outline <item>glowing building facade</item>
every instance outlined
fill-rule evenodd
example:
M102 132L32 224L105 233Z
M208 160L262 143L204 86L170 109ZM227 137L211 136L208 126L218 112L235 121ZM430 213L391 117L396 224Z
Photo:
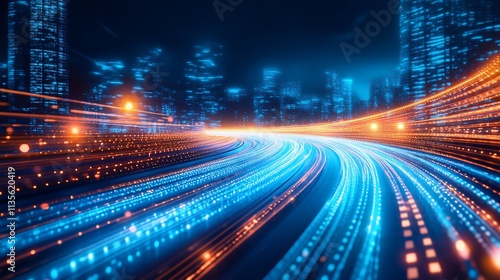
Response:
M107 105L120 107L122 102L122 87L124 80L124 64L120 61L102 61L102 62L95 62L96 70L91 73L91 82L95 85L86 95L87 101L91 103ZM92 117L98 120L108 120L109 118L107 114L111 113L108 109L95 105L85 105L84 110L92 114ZM107 122L100 122L98 126L100 133L110 132L117 132L115 128L110 127Z
M68 63L67 30L67 11L66 0L31 0L30 5L31 16L30 21L30 92L36 94L53 96L61 98L68 98L69 92ZM39 114L62 115L69 115L69 103L64 101L51 100L32 97L30 101L31 112ZM32 119L31 125L35 132L42 133L48 133L56 127L46 122L42 119Z
M223 119L223 122L226 122L231 125L235 125L244 127L254 120L252 118L253 112L253 106L249 106L249 104L252 104L252 98L245 89L238 87L230 87L226 89L225 107Z
M7 88L22 91L30 91L30 46L29 42L30 36L30 4L28 0L10 0L8 4L8 41L7 82ZM10 111L29 112L30 98L18 95L8 94L7 97ZM23 122L23 119L18 119L17 122Z
M215 43L209 43L202 45L194 46L194 57L186 63L185 74L186 83L185 100L185 105L183 109L181 118L183 123L192 124L198 123L214 127L220 126L220 115L223 108L222 103L224 96L223 78L221 66L222 62L223 46Z
M369 110L373 112L379 112L391 109L397 106L405 104L408 100L404 100L404 96L401 96L401 88L400 84L399 71L395 71L394 73L386 77L383 77L372 80L370 84Z
M401 0L400 30L401 52L401 78L403 92L410 101L417 101L433 93L442 90L456 81L465 77L476 69L485 58L498 51L500 44L500 25L498 21L498 1L490 0L469 1L463 0L433 0L429 1L417 0Z
M254 123L259 126L272 125L279 125L281 122L280 108L281 102L281 76L282 74L280 70L275 68L265 68L263 71L263 82L262 87L257 89L254 96L254 104L255 118Z
M348 119L352 117L352 108L353 100L352 102L353 94L352 90L353 86L353 79L348 79L342 78L339 74L334 72L329 71L325 73L326 81L325 88L325 99L323 107L321 110L321 120L335 120Z

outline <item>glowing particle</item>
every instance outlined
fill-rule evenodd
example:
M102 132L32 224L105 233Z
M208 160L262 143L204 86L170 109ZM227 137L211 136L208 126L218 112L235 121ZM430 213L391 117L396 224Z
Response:
M19 149L22 153L26 153L29 152L30 148L29 145L25 144L21 144L23 145L20 145Z
M409 253L407 254L406 255L406 263L413 263L417 262L417 257L416 253Z
M419 275L418 270L418 268L414 267L410 268L408 268L407 271L407 279L418 279Z
M429 272L432 274L436 274L441 272L441 267L439 263L437 262L433 262L429 264Z
M464 259L468 259L469 257L469 253L470 253L469 249L466 244L463 240L458 240L455 244L455 246L460 256Z

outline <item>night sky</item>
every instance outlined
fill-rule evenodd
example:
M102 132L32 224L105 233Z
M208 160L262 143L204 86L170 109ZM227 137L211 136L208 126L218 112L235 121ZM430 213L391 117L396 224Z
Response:
M162 47L167 54L169 63L162 66L162 71L172 73L167 79L180 80L184 73L184 62L193 54L193 45L209 41L224 44L224 68L226 84L250 88L260 84L262 77L262 68L268 66L282 69L285 80L303 82L303 93L318 92L323 84L323 74L325 70L334 70L354 80L354 91L367 100L369 81L373 78L388 74L397 67L399 60L399 18L394 17L391 22L361 53L352 55L352 61L349 65L338 46L342 41L353 44L354 27L364 28L367 23L373 19L369 11L386 9L388 0L357 0L343 1L321 0L295 1L245 0L231 12L226 12L222 23L212 4L213 0L179 0L175 1L153 0L69 0L69 38L72 91L83 91L86 75L92 67L92 60L123 60L129 67L135 58L153 47ZM2 22L0 31L2 38L7 38L7 1L1 1ZM7 61L7 42L2 39L0 61Z

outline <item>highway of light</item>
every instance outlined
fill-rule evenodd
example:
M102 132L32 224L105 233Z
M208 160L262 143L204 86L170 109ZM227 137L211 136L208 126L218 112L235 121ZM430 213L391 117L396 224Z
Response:
M250 278L283 279L381 279L393 275L399 279L462 277L491 279L500 274L500 206L498 197L500 174L463 162L435 154L372 143L326 137L247 133L234 136L233 141L243 143L238 150L203 163L186 165L181 169L157 175L142 177L140 172L134 181L107 187L99 190L72 194L72 199L57 197L43 202L50 205L49 211L40 208L22 209L19 215L17 241L17 273L27 279L109 279L125 273L141 278L192 279L203 277L214 279L244 274ZM294 241L280 250L279 257L267 257L266 249L260 253L262 260L249 261L244 258L247 251L238 248L263 241L269 233L290 237ZM280 224L287 216L302 215L294 209L320 203L301 227L289 227ZM217 270L218 265L232 262L229 270ZM321 192L322 200L316 200L313 191Z

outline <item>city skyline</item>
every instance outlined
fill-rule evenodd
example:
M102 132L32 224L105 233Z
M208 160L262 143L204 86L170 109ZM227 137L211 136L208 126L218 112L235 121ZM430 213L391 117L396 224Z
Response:
M356 34L353 28L357 26L362 27L372 19L368 9L359 7L353 3L342 4L341 11L336 11L333 16L323 10L331 10L328 4L320 1L306 5L302 3L292 3L284 6L265 2L244 3L237 9L245 13L256 12L263 22L248 23L237 13L227 13L225 21L221 22L211 2L194 6L178 3L174 4L178 11L171 20L158 15L161 10L171 15L171 9L161 9L162 5L169 7L169 3L150 1L137 7L142 11L151 9L149 13L143 12L133 17L126 11L110 2L95 4L103 9L93 17L92 2L69 1L68 6L69 16L68 29L75 32L69 32L70 78L74 89L87 89L78 77L87 75L95 61L110 60L122 60L126 65L134 62L135 56L151 48L159 47L165 50L169 64L164 65L171 74L170 79L179 79L183 77L183 67L185 60L189 59L191 47L210 41L217 42L225 46L226 52L227 79L234 83L248 88L260 81L254 76L266 67L277 67L289 70L285 73L292 80L303 79L303 87L314 91L322 81L324 71L334 69L346 76L354 79L356 73L358 82L353 89L363 99L368 99L369 84L372 77L381 76L397 67L399 57L399 50L396 20L392 23L360 54L353 58L353 62L348 64L339 46L341 42L351 42ZM375 11L386 8L386 1L370 2L369 7ZM164 35L165 29L175 20L177 30L174 34ZM389 48L395 50L386 53L394 58L381 57L377 52ZM371 71L362 71L370 60L374 60ZM7 60L2 50L6 50L6 46L1 46L0 60ZM124 22L119 15L121 10L131 22ZM298 15L309 20L299 21L291 15ZM93 34L92 38L78 35L76 34ZM289 15L277 19L274 14ZM88 17L82 19L83 11L87 11ZM7 12L7 5L2 3L3 11ZM8 31L4 27L2 33L7 36ZM265 26L274 26L270 30L266 30ZM193 30L194 26L198 26L199 30ZM300 13L306 8L308 12Z

